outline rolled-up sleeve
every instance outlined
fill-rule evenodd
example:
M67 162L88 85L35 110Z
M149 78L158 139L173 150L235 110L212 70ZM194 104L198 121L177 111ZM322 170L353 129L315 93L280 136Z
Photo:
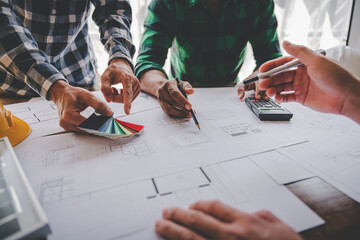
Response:
M139 55L137 61L135 72L136 75L139 79L143 73L151 69L156 69L163 72L167 76L166 72L163 70L163 66L166 60L167 56L168 50L172 45L174 37L174 29L176 28L175 19L176 14L175 7L170 2L172 1L162 0L153 0L149 7L148 14L145 21L145 31L142 38Z
M132 21L132 11L130 3L128 0L94 0L92 1L95 6L95 10L92 17L95 22L99 27L101 37L101 41L103 44L108 54L110 55L108 63L112 60L116 58L121 58L127 60L134 70L133 60L132 60L135 53L135 47L132 42L132 38L130 28Z
M279 42L277 32L277 21L274 12L274 4L272 0L261 0L263 1L258 1L257 12L256 16L254 20L251 35L250 42L253 49L257 67L259 67L265 62L282 56L279 45Z

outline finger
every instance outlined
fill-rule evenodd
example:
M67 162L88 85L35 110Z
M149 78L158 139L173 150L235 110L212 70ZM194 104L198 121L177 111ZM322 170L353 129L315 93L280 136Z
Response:
M169 220L176 222L196 232L201 234L203 236L211 236L212 238L219 239L223 238L222 229L225 227L223 223L216 219L200 211L192 210L187 210L179 208L168 208L163 210L163 218Z
M111 85L112 87L112 81L110 75L105 70L105 72L101 77L101 91L103 94L107 102L111 102L113 99L113 91Z
M160 104L165 113L167 113L169 116L177 118L185 118L191 113L188 111L184 111L180 109L177 108L170 103L166 101L161 101Z
M194 93L194 89L192 87L190 83L186 82L182 82L183 89L185 93L189 95Z
M275 99L276 101L281 102L294 102L296 101L296 97L295 94L282 94L278 93L277 95L276 93Z
M172 101L168 99L168 101L173 103L175 106L184 111L191 110L192 107L189 101L188 100L177 88L175 90L173 86L170 86L168 90L169 95L171 99L173 99Z
M124 103L124 96L122 95L115 95L112 100L112 102L119 103Z
M196 240L204 240L206 239L193 231L177 224L171 221L165 220L160 220L156 222L155 229L156 233L160 235L162 237L166 239L175 240L189 239Z
M262 97L262 93L261 95L262 91L259 89L258 84L256 84L255 91L255 98L257 99L261 99Z
M269 100L269 98L266 93L266 91L261 91L260 93L261 99L268 100Z
M256 212L255 215L265 220L272 222L280 222L280 219L279 219L269 211L267 210L263 210Z
M249 91L255 89L255 83L251 83L246 85L245 85L244 89L245 87L245 91Z
M135 79L131 78L126 81L123 81L123 94L124 106L124 110L126 114L130 114L131 104L131 103L133 99L133 91L131 81L135 81L133 80Z
M92 107L99 113L106 116L110 116L114 114L113 113L112 110L108 107L106 103L100 100L90 93L89 93L84 97L87 99L82 99L82 101L87 103L87 105Z
M245 96L245 88L243 87L238 87L237 91L238 95L238 96L240 100L244 98L243 97Z
M60 127L61 127L66 131L73 131L72 129L74 128L73 125L68 124L67 122L62 120L61 118L59 122Z
M236 209L229 206L219 201L200 201L190 206L190 208L196 210L201 211L214 217L220 220L227 222L231 222L235 220L241 213L241 212Z
M81 130L77 128L77 125L72 124L62 119L61 119L59 124L63 129L67 131L76 132L80 131Z
M166 86L160 89L159 92L159 98L160 102L166 101L167 102L173 106L174 106L184 112L188 112L190 111L192 107L190 103L183 95L179 90L176 85L172 84L166 84Z
M271 60L265 63L259 68L260 72L265 72L270 70L276 67L283 65L288 62L292 61L295 58L291 56L287 56L285 57L281 57L277 59Z
M266 94L270 97L272 97L276 95L277 94L277 90L275 86L274 88L268 88L270 89L266 90Z
M279 85L274 87L267 90L266 93L269 96L274 96L276 94L280 94L284 92L294 91L294 88L293 83L287 83L285 84Z
M286 51L291 55L297 58L305 65L311 65L315 63L318 59L319 56L320 58L320 54L316 53L308 48L304 46L293 44L287 41L284 41L283 46Z
M294 71L290 71L288 72L284 72L266 79L262 80L259 84L259 88L265 90L271 87L272 87L286 83L288 83L292 82L295 76L296 72Z
M66 117L65 121L70 124L75 126L79 126L80 124L86 120L86 118L82 116L79 112L75 111L72 111L68 113Z
M132 101L134 101L140 93L141 92L141 88L140 85L137 85L137 86L134 92Z

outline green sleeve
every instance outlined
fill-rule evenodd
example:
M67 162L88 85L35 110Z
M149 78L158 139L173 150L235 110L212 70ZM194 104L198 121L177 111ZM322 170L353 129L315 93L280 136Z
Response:
M251 34L250 41L253 49L257 67L259 67L264 63L268 61L282 56L279 45L279 42L277 34L277 21L274 12L274 2L271 0L262 0L258 2L255 19L253 25L253 29Z
M172 0L154 0L149 4L148 14L144 23L145 29L141 42L139 54L134 72L139 79L143 73L151 69L157 69L163 72L167 76L166 72L164 71L163 66L166 60L168 51L172 44L174 38L176 13L175 6Z

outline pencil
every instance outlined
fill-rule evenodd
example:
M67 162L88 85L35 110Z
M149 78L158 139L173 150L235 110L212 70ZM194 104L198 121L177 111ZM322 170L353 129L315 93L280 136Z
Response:
M177 84L178 87L180 91L186 99L188 99L186 94L183 89L181 84L178 78L176 78ZM195 123L199 130L200 130L200 126L198 121L193 111L193 109L190 109L190 114L191 112L192 118L193 118Z
M302 65L302 64L299 59L294 59L294 60L272 69L268 71L263 73L259 73L257 76L239 83L235 86L237 87L241 87L257 81L261 80L288 70L294 68L298 67L298 66ZM321 49L319 50L317 50L316 53L320 53L321 54L326 55L326 51Z

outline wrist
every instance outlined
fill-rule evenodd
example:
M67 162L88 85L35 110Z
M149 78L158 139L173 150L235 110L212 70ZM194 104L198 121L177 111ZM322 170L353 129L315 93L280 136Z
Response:
M159 98L159 91L168 80L164 74L161 71L152 69L154 70L149 70L143 73L140 77L140 83L142 90L152 95L157 98Z
M111 60L109 65L116 64L114 65L119 65L124 68L125 68L129 71L133 72L133 70L131 66L127 60L122 58L115 58Z
M347 95L341 110L341 115L343 115L355 121L359 124L360 124L360 98L360 79L355 79L354 84L352 84L351 90Z
M66 90L66 89L70 87L70 85L64 81L60 80L58 80L53 84L49 90L49 95L50 99L54 102L56 102L57 99L59 99L59 97L63 95L63 94Z

